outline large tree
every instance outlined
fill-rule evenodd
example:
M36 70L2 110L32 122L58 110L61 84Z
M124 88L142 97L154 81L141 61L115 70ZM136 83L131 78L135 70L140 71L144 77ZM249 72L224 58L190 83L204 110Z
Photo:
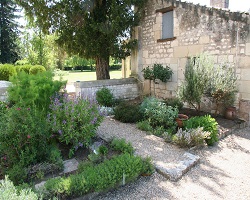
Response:
M0 0L0 63L13 63L18 60L19 56L19 50L17 42L18 38L18 26L16 21L15 20L19 17L15 14L18 12L17 6L13 0Z
M34 19L44 31L48 31L57 32L59 36L58 43L66 49L68 53L77 54L86 58L95 60L96 64L96 71L97 79L109 79L109 60L110 56L117 58L123 58L129 55L132 48L134 48L136 44L136 40L130 40L130 32L134 26L138 25L140 17L142 16L143 7L147 0L63 0L54 0L50 1L44 0L21 0L23 1L18 1L25 9L27 15L30 19Z

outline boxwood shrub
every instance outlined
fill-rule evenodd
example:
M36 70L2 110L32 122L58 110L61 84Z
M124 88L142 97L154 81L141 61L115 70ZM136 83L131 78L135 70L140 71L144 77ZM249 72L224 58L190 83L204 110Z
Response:
M10 77L16 74L16 70L14 66L10 64L3 64L5 65L0 65L0 80L2 80L9 81Z

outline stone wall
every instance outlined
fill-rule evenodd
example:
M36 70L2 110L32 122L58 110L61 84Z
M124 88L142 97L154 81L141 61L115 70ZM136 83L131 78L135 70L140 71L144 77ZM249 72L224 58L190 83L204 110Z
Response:
M250 101L250 20L249 13L235 13L220 9L210 8L189 3L172 0L150 0L147 5L144 18L139 26L134 30L134 37L139 41L137 50L131 56L131 69L132 73L137 73L139 78L143 81L143 75L141 70L146 67L158 63L169 66L174 72L172 80L166 83L155 84L151 84L151 93L155 93L157 97L166 98L170 98L176 96L176 92L184 79L184 73L186 64L189 57L197 55L204 52L213 56L215 64L224 62L228 62L235 67L235 71L238 78L239 92L236 106L239 112L239 116L249 121L249 117L250 109L245 104ZM173 7L174 13L174 38L171 40L161 40L162 28L162 12L156 12L158 9ZM249 110L245 110L246 106Z
M7 90L11 83L8 81L0 81L0 101L6 101L7 99Z
M140 91L138 87L137 80L133 78L128 78L124 79L120 79L102 80L92 81L76 82L75 85L76 95L80 97L80 95L85 97L94 98L97 91L102 88L105 87L110 89L113 94L115 98L128 100L129 99L133 99L137 98L140 94Z

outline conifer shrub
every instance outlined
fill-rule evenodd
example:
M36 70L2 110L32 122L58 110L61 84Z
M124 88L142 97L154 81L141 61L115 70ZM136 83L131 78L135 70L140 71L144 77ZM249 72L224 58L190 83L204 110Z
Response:
M52 72L48 71L44 72L42 72L38 74L40 75L32 74L27 74L23 72L19 73L15 76L11 78L12 85L8 88L8 101L19 106L29 107L33 107L34 106L41 111L48 112L50 103L50 98L61 90L66 84L66 82L60 81L54 81Z

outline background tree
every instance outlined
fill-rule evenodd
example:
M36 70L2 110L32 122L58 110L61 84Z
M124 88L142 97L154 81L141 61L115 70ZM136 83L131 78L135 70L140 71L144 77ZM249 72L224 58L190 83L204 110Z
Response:
M110 56L117 58L123 58L129 55L132 48L134 48L136 44L136 40L130 40L130 32L134 26L138 25L140 17L142 16L143 7L147 0L74 0L70 1L66 0L49 1L45 0L21 0L23 1L18 1L21 6L25 8L26 15L32 20L36 20L40 27L45 31L57 32L59 36L57 41L59 45L65 48L69 54L78 54L86 58L95 60L96 64L96 71L97 79L109 79L109 60ZM133 6L137 7L134 11Z
M0 0L0 63L13 63L18 60L19 56L18 39L18 26L15 20L19 17L14 13L18 12L17 6L13 0Z

